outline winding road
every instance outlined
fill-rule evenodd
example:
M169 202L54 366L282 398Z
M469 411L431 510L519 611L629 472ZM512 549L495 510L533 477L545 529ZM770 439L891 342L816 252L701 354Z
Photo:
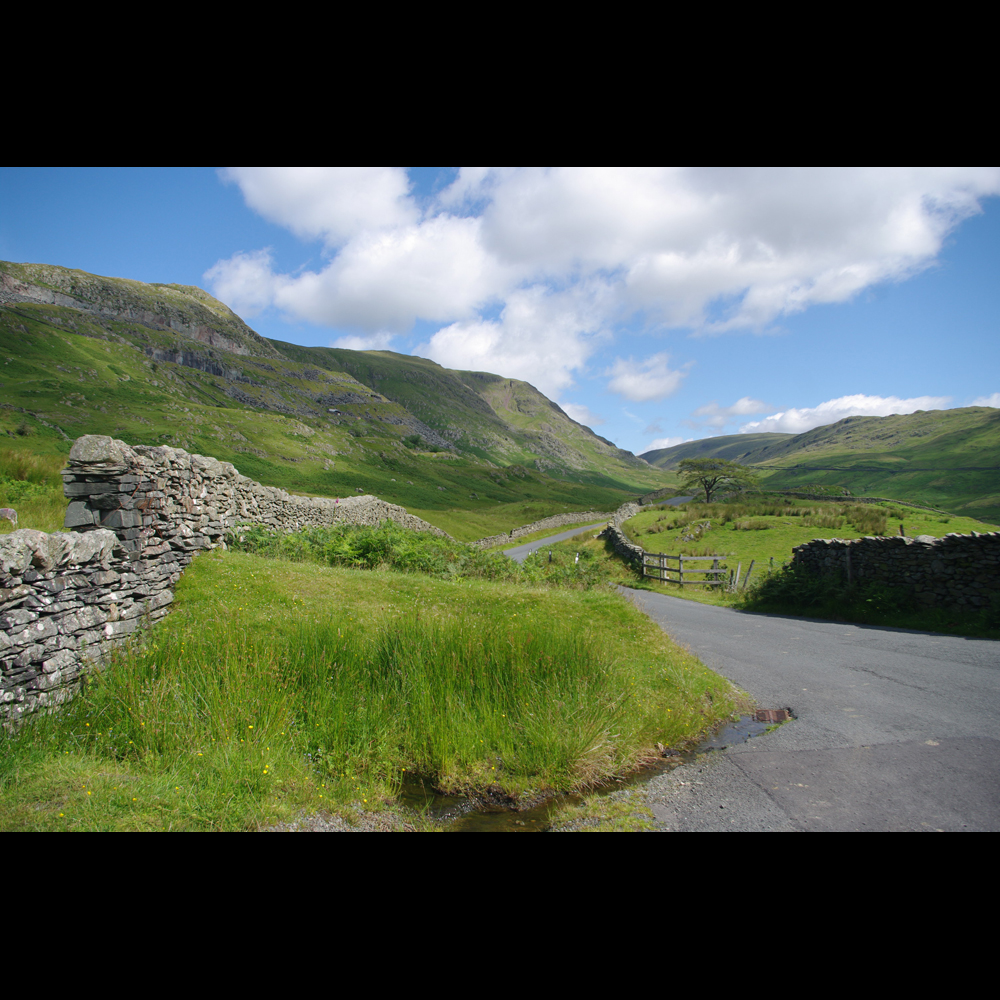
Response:
M607 525L608 521L602 521L591 525L580 527L530 542L508 549L503 550L504 554L521 564L533 552L553 543L563 541L581 534L601 530Z
M1000 830L1000 642L913 631L735 611L657 593L621 588L621 592L710 668L732 681L765 708L791 708L795 719L775 730L697 757L693 761L632 788L629 798L651 810L656 828L665 831L993 831ZM506 550L506 555L520 561L537 548L603 527L603 523L574 529Z
M858 830L1000 830L1000 642L818 620L747 613L654 593L622 588L622 592L680 643L767 708L791 707L795 718L774 731L705 755L640 786L658 829L735 831Z

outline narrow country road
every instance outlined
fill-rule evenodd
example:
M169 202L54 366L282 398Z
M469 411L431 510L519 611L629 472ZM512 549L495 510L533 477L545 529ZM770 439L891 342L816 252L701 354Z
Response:
M577 535L604 528L607 522L603 521L588 526L580 527L504 550L504 554L520 563L532 552L542 548L549 544L566 540ZM657 502L657 505L666 506L676 506L692 500L693 496L680 496Z
M504 554L521 564L530 553L551 544L569 539L577 535L600 530L606 526L607 522L603 521L588 526L580 527L540 539L511 548L503 550Z
M696 758L694 762L653 778L640 788L660 830L841 830L1000 830L1000 642L806 619L745 613L654 593L621 589L675 640L752 696L762 708L791 707L796 718L775 731Z

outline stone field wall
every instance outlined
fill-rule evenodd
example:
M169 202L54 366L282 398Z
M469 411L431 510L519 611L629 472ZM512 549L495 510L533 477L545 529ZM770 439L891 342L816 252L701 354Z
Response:
M0 537L0 717L9 719L66 700L87 665L97 663L141 624L162 618L173 598L173 587L196 552L224 543L225 534L243 524L262 524L278 532L337 523L377 525L389 519L411 529L446 534L397 506L367 495L339 499L297 497L241 476L232 464L166 447L133 447L104 436L84 436L75 441L62 479L69 502L65 526L72 531L49 534L24 528Z
M641 508L639 504L632 502L624 505L617 510L602 533L602 536L610 539L615 552L627 562L631 562L641 569L644 550L629 540L620 527L622 523L640 512Z
M1000 601L1000 532L973 534L949 534L942 538L919 536L915 539L897 536L871 537L850 540L818 539L795 547L791 564L817 574L857 583L876 582L907 591L927 606L971 610Z

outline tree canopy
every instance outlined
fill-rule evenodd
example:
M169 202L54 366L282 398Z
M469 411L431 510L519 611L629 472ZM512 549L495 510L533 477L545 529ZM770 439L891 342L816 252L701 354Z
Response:
M684 488L705 490L705 503L711 503L713 494L722 489L730 490L751 488L757 485L758 477L751 469L736 462L715 458L691 459L683 459L679 464L678 471Z

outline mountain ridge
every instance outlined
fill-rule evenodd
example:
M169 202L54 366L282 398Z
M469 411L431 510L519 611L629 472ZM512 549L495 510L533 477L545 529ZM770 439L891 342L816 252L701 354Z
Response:
M766 489L803 489L810 485L847 488L854 492L911 499L976 517L1000 520L1000 410L987 407L963 407L883 416L854 416L795 435L731 435L707 438L699 456L690 447L703 444L695 441L644 455L652 464L669 471L686 457L725 457L756 468Z
M196 286L149 284L48 265L0 263L0 430L12 435L37 433L34 446L61 449L67 440L84 433L104 433L138 444L167 443L234 462L251 478L283 488L333 496L363 489L423 511L538 499L549 507L529 510L527 520L573 507L605 509L664 483L664 474L578 424L532 386L489 373L451 371L429 360L392 353L303 347L261 337L223 304Z

